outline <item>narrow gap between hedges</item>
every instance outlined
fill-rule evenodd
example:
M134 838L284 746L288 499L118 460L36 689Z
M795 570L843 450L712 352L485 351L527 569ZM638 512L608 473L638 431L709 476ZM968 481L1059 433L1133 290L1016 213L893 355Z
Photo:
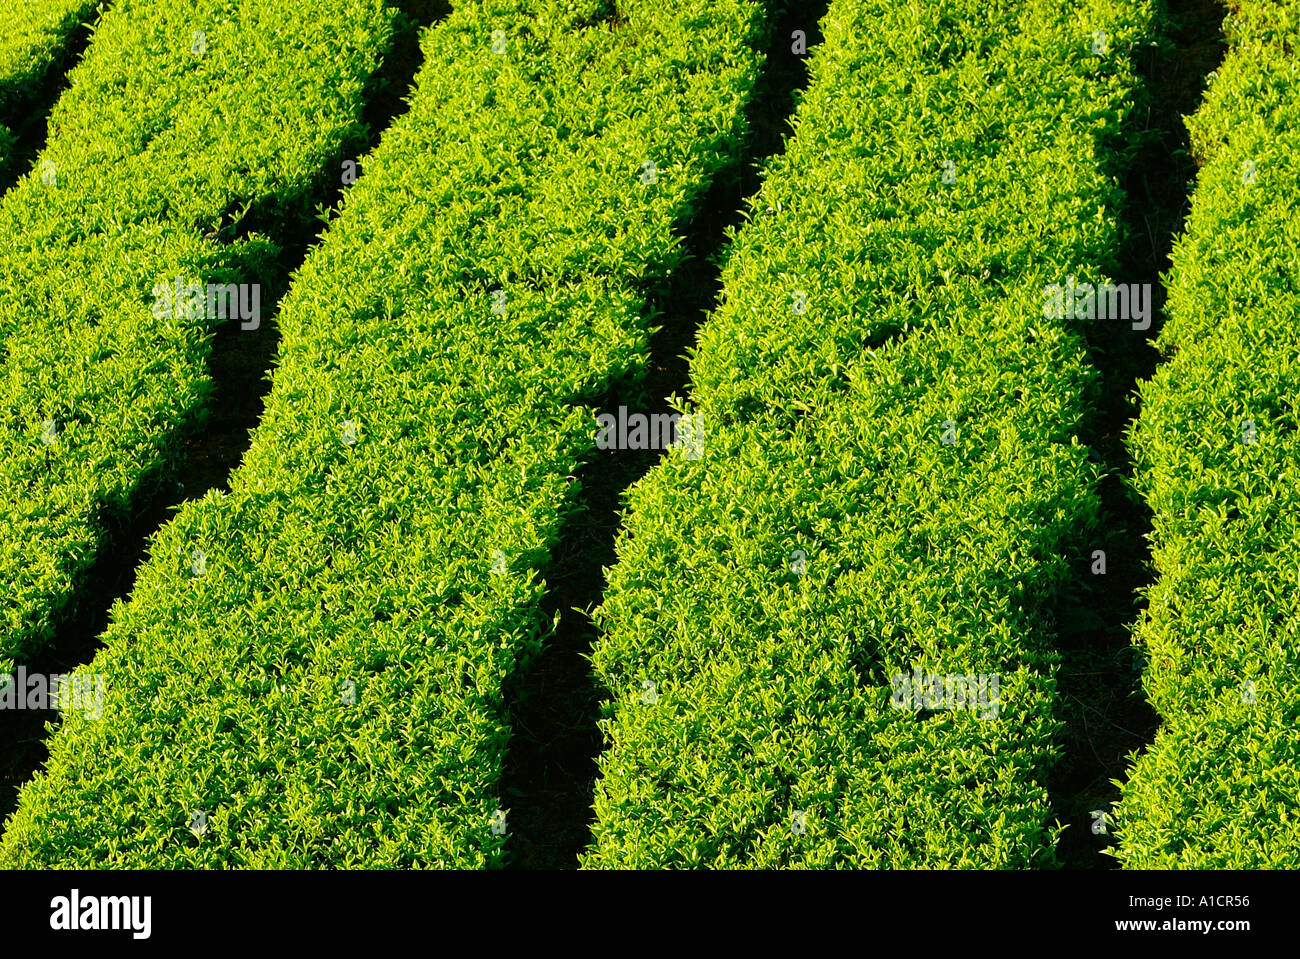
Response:
M1102 374L1101 409L1088 440L1107 473L1101 487L1102 516L1095 542L1081 543L1075 581L1057 609L1061 668L1058 689L1065 728L1062 758L1048 784L1055 817L1066 828L1058 848L1059 862L1067 868L1113 869L1118 861L1103 852L1115 839L1104 818L1120 796L1112 781L1126 778L1130 754L1150 743L1159 722L1141 687L1143 661L1131 642L1131 629L1146 604L1139 592L1151 584L1150 511L1131 485L1135 466L1124 440L1139 410L1134 388L1153 374L1160 360L1153 342L1163 323L1165 294L1159 275L1168 269L1172 247L1189 209L1191 188L1196 173L1182 116L1195 112L1205 91L1206 75L1217 67L1226 49L1221 29L1225 11L1217 0L1165 0L1160 47L1135 50L1135 62L1149 105L1135 112L1121 137L1149 137L1128 168L1109 171L1118 176L1128 198L1123 220L1125 235L1116 283L1150 283L1154 299L1150 329L1135 332L1129 324L1095 323L1088 333L1092 361ZM1093 574L1093 549L1105 551L1106 574Z
M342 175L344 161L366 155L377 143L381 133L410 107L406 100L421 62L419 31L451 13L445 0L398 0L393 4L405 15L364 108L365 136L351 144L302 195L276 198L231 223L218 236L219 241L241 239L255 232L272 237L281 251L269 276L263 276L262 321L257 330L243 331L236 322L223 323L213 338L208 370L214 389L207 402L207 418L200 428L186 430L189 437L180 453L143 476L127 499L130 505L125 515L105 510L102 519L106 532L95 562L74 591L74 599L45 650L24 663L30 673L64 674L95 657L114 602L130 596L138 567L147 560L149 540L183 502L203 497L211 489L228 489L229 478L251 444L251 432L261 418L279 338L275 320L278 306L293 276L319 238L323 222L311 214L315 203L333 214L346 190ZM16 806L19 789L47 759L44 725L53 713L6 710L0 717L0 830ZM357 179L365 173L358 164Z
M589 657L598 633L589 613L600 601L605 588L604 569L614 564L623 493L656 465L661 451L610 450L594 454L575 474L581 488L579 509L566 519L553 554L542 605L548 621L559 615L558 626L546 639L541 653L512 676L503 691L510 711L512 737L502 781L503 804L510 810L509 864L513 869L571 869L590 842L593 797L603 739L597 724L606 694L592 674ZM799 93L808 83L807 57L792 53L792 30L805 30L809 55L822 38L819 25L830 1L772 3L775 26L754 94L744 112L749 134L744 150L714 178L695 216L679 226L687 256L675 271L644 284L648 314L659 329L651 336L646 376L613 383L596 404L596 412L672 413L667 398L688 394L689 364L684 354L695 342L699 326L719 302L726 227L741 225L747 201L758 192L764 161L783 151Z
M95 23L108 7L105 2L70 32L60 53L54 57L41 78L34 86L31 98L16 105L17 110L27 112L22 119L15 118L10 131L15 137L14 152L10 162L3 164L6 178L0 193L6 192L32 170L48 138L48 123L55 104L70 85L70 73L83 57L93 34Z

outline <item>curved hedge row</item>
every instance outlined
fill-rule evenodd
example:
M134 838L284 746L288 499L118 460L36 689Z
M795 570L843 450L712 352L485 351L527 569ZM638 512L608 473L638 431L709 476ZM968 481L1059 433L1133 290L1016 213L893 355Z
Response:
M772 161L764 186L724 268L724 301L702 330L691 371L706 444L701 459L670 456L633 489L603 606L594 666L614 697L607 706L589 867L1019 867L1052 862L1055 835L1044 780L1056 747L1055 654L1045 603L1070 572L1089 563L1086 532L1097 521L1096 472L1076 434L1097 384L1077 324L1043 316L1045 287L1113 270L1121 196L1110 175L1136 144L1113 140L1136 95L1127 50L1147 35L1151 10L1146 2L1016 3L833 0L787 154Z
M1242 0L1224 23L1232 44L1202 107L1188 122L1195 150L1202 161L1186 231L1175 246L1168 282L1168 321L1158 342L1168 359L1142 388L1142 411L1130 436L1141 488L1153 510L1153 552L1158 578L1148 591L1149 606L1135 633L1149 660L1144 687L1164 723L1154 742L1133 766L1118 809L1119 858L1127 868L1288 868L1300 861L1300 742L1295 733L1300 710L1300 407L1300 329L1294 321L1300 302L1300 73L1294 58L1300 3Z
M595 447L592 412L580 406L616 377L644 367L650 317L639 284L680 257L672 225L695 209L709 180L738 148L766 21L760 6L740 0L685 0L675 4L494 0L464 5L423 37L425 60L410 111L386 132L336 221L300 272L280 311L282 344L266 413L229 493L188 505L156 536L131 601L116 608L103 651L84 671L107 674L103 720L70 712L52 741L49 765L25 790L0 847L0 864L11 866L480 866L500 861L510 828L496 789L509 737L501 683L549 629L538 607L549 550L578 492L571 473Z
M206 369L214 329L225 320L175 310L160 316L154 291L175 282L254 283L271 274L275 249L264 237L239 237L249 207L303 217L315 184L338 173L328 166L365 133L360 117L366 89L391 41L397 14L380 0L328 0L309 9L295 0L199 0L179 6L166 0L122 0L100 20L93 41L49 119L49 140L36 168L0 202L0 469L0 583L0 673L47 643L115 523L122 521L188 434L197 429L211 384Z
M33 103L39 100L42 85L67 52L69 43L75 31L100 4L101 0L12 0L0 21L0 183L7 183L14 140L13 127L24 120Z

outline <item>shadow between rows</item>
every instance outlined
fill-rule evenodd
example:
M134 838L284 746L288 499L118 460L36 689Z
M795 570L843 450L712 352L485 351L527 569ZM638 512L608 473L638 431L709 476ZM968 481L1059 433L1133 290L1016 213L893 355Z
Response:
M0 121L9 125L15 141L12 154L8 159L0 157L0 173L4 178L0 193L31 172L48 138L48 124L55 104L70 85L70 72L82 60L94 31L94 25L108 4L102 3L70 31L56 56L31 86L5 104Z
M592 454L575 473L579 488L577 508L562 525L546 578L548 589L541 603L548 622L558 614L560 621L532 662L522 663L503 688L513 734L502 779L503 802L510 807L510 869L576 869L581 852L590 844L593 797L603 743L598 721L607 692L594 676L588 656L599 636L590 616L605 591L605 569L614 565L624 492L652 470L662 451L607 450ZM686 395L689 379L688 349L694 345L698 329L719 301L727 228L741 225L747 201L758 192L764 160L783 151L800 92L808 83L807 59L792 52L791 32L804 29L809 51L821 40L820 25L829 1L770 3L773 24L761 73L745 110L746 144L716 175L690 217L677 224L686 249L682 263L668 275L647 278L641 286L646 305L644 315L660 327L651 337L647 368L609 383L601 396L586 398L596 413L616 413L620 406L648 415L672 413L668 397Z
M1106 852L1114 838L1103 819L1120 796L1113 782L1127 777L1130 755L1150 742L1159 722L1141 690L1142 657L1131 641L1133 626L1145 608L1143 592L1153 577L1148 538L1152 528L1151 512L1132 486L1135 466L1125 439L1139 412L1136 387L1153 374L1160 360L1154 342L1163 323L1165 293L1161 280L1190 205L1190 186L1196 173L1182 117L1195 111L1205 90L1206 76L1219 65L1226 48L1221 30L1225 9L1215 0L1165 0L1157 25L1158 45L1142 47L1134 62L1143 95L1114 139L1099 144L1103 157L1125 157L1124 144L1137 144L1128 162L1114 162L1106 172L1116 177L1126 197L1115 283L1150 284L1153 296L1150 329L1135 332L1128 323L1096 321L1086 332L1092 363L1102 374L1095 415L1085 438L1105 471L1100 488L1101 512L1090 541L1080 542L1072 579L1055 603L1061 666L1058 676L1059 716L1065 728L1061 759L1047 783L1055 817L1066 828L1056 851L1059 864L1074 869L1115 869L1118 861ZM1106 574L1093 573L1093 549L1105 551Z

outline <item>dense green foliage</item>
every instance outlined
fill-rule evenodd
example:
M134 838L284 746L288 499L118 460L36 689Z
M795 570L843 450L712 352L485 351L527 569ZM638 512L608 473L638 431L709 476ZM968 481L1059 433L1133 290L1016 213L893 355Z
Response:
M74 599L79 580L103 547L109 523L126 516L188 432L198 428L210 383L206 368L214 329L222 319L154 315L154 287L179 277L197 282L258 282L275 250L265 238L240 236L243 211L255 205L282 218L311 214L306 201L322 176L337 177L336 157L364 132L360 119L366 87L391 39L395 14L379 0L331 0L309 7L292 0L199 0L181 7L166 0L122 0L102 17L88 51L50 117L48 143L36 167L0 203L0 449L0 517L0 670L45 644Z
M833 0L787 154L772 161L749 223L733 239L721 306L703 327L691 370L706 443L702 459L670 456L634 488L600 616L605 632L593 661L610 692L589 867L1004 867L1051 863L1055 835L1044 785L1057 734L1053 637L1045 606L1070 569L1087 568L1098 472L1077 437L1097 384L1076 322L1044 318L1043 287L1076 276L1098 280L1114 266L1120 193L1110 176L1135 144L1114 139L1135 96L1128 51L1148 34L1146 2L1037 2ZM892 709L893 676L923 673L999 676L997 718L975 709ZM1093 53L1095 30L1106 32L1103 50Z
M7 183L13 140L12 127L25 119L25 115L40 97L42 84L48 79L48 74L66 54L69 41L77 27L94 12L101 0L8 0L0 20L0 184Z
M672 5L573 1L463 3L423 37L424 59L410 111L386 132L334 224L299 272L278 316L283 336L266 413L229 491L188 505L156 536L130 601L116 607L104 649L86 669L107 674L105 717L97 722L70 712L52 741L49 765L27 788L0 846L0 864L14 866L483 866L501 861L509 834L497 788L509 735L500 686L549 629L539 607L548 552L577 493L573 470L596 446L591 400L614 378L644 366L650 318L640 284L671 269L681 257L673 225L696 210L708 181L738 149L766 22L761 7L741 0L683 0ZM208 816L206 831L188 829L198 810Z
M1158 578L1148 590L1149 609L1134 633L1149 659L1144 688L1164 723L1154 743L1134 764L1118 810L1120 861L1132 868L1285 868L1300 861L1300 742L1296 735L1300 665L1300 373L1300 327L1293 321L1300 304L1300 76L1293 49L1300 32L1300 4L1244 0L1225 23L1231 49L1189 127L1201 168L1185 233L1175 247L1169 285L1168 320L1159 342L1168 359L1142 388L1142 411L1131 434L1139 485L1154 512L1153 552Z
M1118 406L1088 350L1123 368L1129 319L1085 320L1043 310L1051 285L1119 280L1127 172L1152 121L1133 55L1167 27L1159 0L831 0L786 150L769 160L746 223L726 232L719 302L691 349L689 402L702 450L673 449L630 491L597 622L592 681L608 692L587 868L746 867L1022 868L1059 866L1062 798L1047 789L1064 738L1057 623L1103 542L1118 541L1087 440ZM416 86L278 305L279 350L266 411L228 488L184 505L159 531L84 675L108 677L102 717L70 708L49 729L50 754L0 836L1 867L490 867L509 860L513 686L552 640L566 526L618 485L601 472L593 413L652 371L650 337L671 278L691 277L681 234L716 216L705 194L740 158L780 0L467 0L421 35ZM10 0L0 23L0 674L45 653L97 594L98 572L214 412L213 337L231 318L156 309L158 292L178 280L280 289L342 161L374 141L364 118L387 115L381 78L417 52L405 0ZM1287 868L1300 858L1297 650L1300 646L1300 331L1298 142L1300 1L1237 0L1226 23L1231 51L1189 127L1200 171L1186 231L1174 248L1161 368L1144 384L1130 438L1138 489L1151 506L1155 575L1133 637L1148 664L1142 684L1164 725L1121 787L1115 854L1127 868ZM49 117L47 144L26 176L36 130L93 17L93 39ZM919 678L961 685L960 702L914 702ZM1120 325L1098 339L1086 322Z

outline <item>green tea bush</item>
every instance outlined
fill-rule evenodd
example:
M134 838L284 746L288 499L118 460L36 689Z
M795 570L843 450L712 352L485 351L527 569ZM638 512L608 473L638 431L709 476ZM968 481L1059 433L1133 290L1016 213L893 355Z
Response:
M7 185L14 143L12 128L25 120L34 103L41 99L42 86L67 55L71 39L79 26L95 12L101 0L10 0L0 21L0 185Z
M683 255L673 226L697 211L709 181L739 149L767 21L762 7L742 0L683 0L674 4L468 1L423 36L424 59L409 111L385 133L335 221L299 272L278 313L282 339L265 415L228 491L187 505L156 535L129 602L116 606L103 650L85 669L108 677L102 720L70 712L52 739L49 765L26 787L0 847L0 864L11 866L477 867L501 862L510 831L498 786L510 734L501 684L538 647L550 627L540 609L549 552L578 496L575 468L595 450L595 416L582 404L622 376L645 368L650 316L641 284L670 270Z
M1293 868L1300 859L1300 744L1295 733L1300 704L1300 436L1298 422L1300 330L1292 319L1300 308L1300 127L1300 73L1294 58L1300 4L1244 1L1224 21L1230 48L1189 128L1200 168L1185 232L1176 243L1168 279L1168 320L1159 342L1167 360L1141 389L1142 411L1131 433L1138 483L1153 512L1153 554L1157 577L1147 592L1148 607L1134 634L1149 662L1142 682L1163 723L1152 745L1134 762L1117 811L1118 857L1126 868Z
M1115 269L1122 195L1112 177L1137 145L1119 136L1137 93L1128 51L1151 32L1147 2L1017 3L833 0L786 153L775 159L723 269L723 303L703 327L692 362L693 408L702 417L703 456L670 456L630 491L616 564L609 572L593 665L609 691L588 867L1020 867L1051 864L1056 835L1044 782L1057 746L1056 655L1048 606L1066 578L1089 563L1087 533L1098 525L1097 470L1077 437L1100 388L1077 321L1044 317L1044 288L1074 275L1098 281ZM945 677L942 703L906 691L931 676Z
M206 369L215 328L228 320L178 311L157 316L154 287L183 279L200 283L258 283L273 272L275 248L266 237L244 234L244 212L254 205L284 219L311 214L306 201L323 176L334 180L340 152L361 141L366 90L392 38L396 13L380 0L331 0L308 7L293 0L201 0L181 5L163 0L120 0L99 22L92 42L49 118L49 140L35 167L0 203L0 447L0 514L7 518L0 535L0 670L47 644L116 523L124 525L167 463L200 426L211 383Z

